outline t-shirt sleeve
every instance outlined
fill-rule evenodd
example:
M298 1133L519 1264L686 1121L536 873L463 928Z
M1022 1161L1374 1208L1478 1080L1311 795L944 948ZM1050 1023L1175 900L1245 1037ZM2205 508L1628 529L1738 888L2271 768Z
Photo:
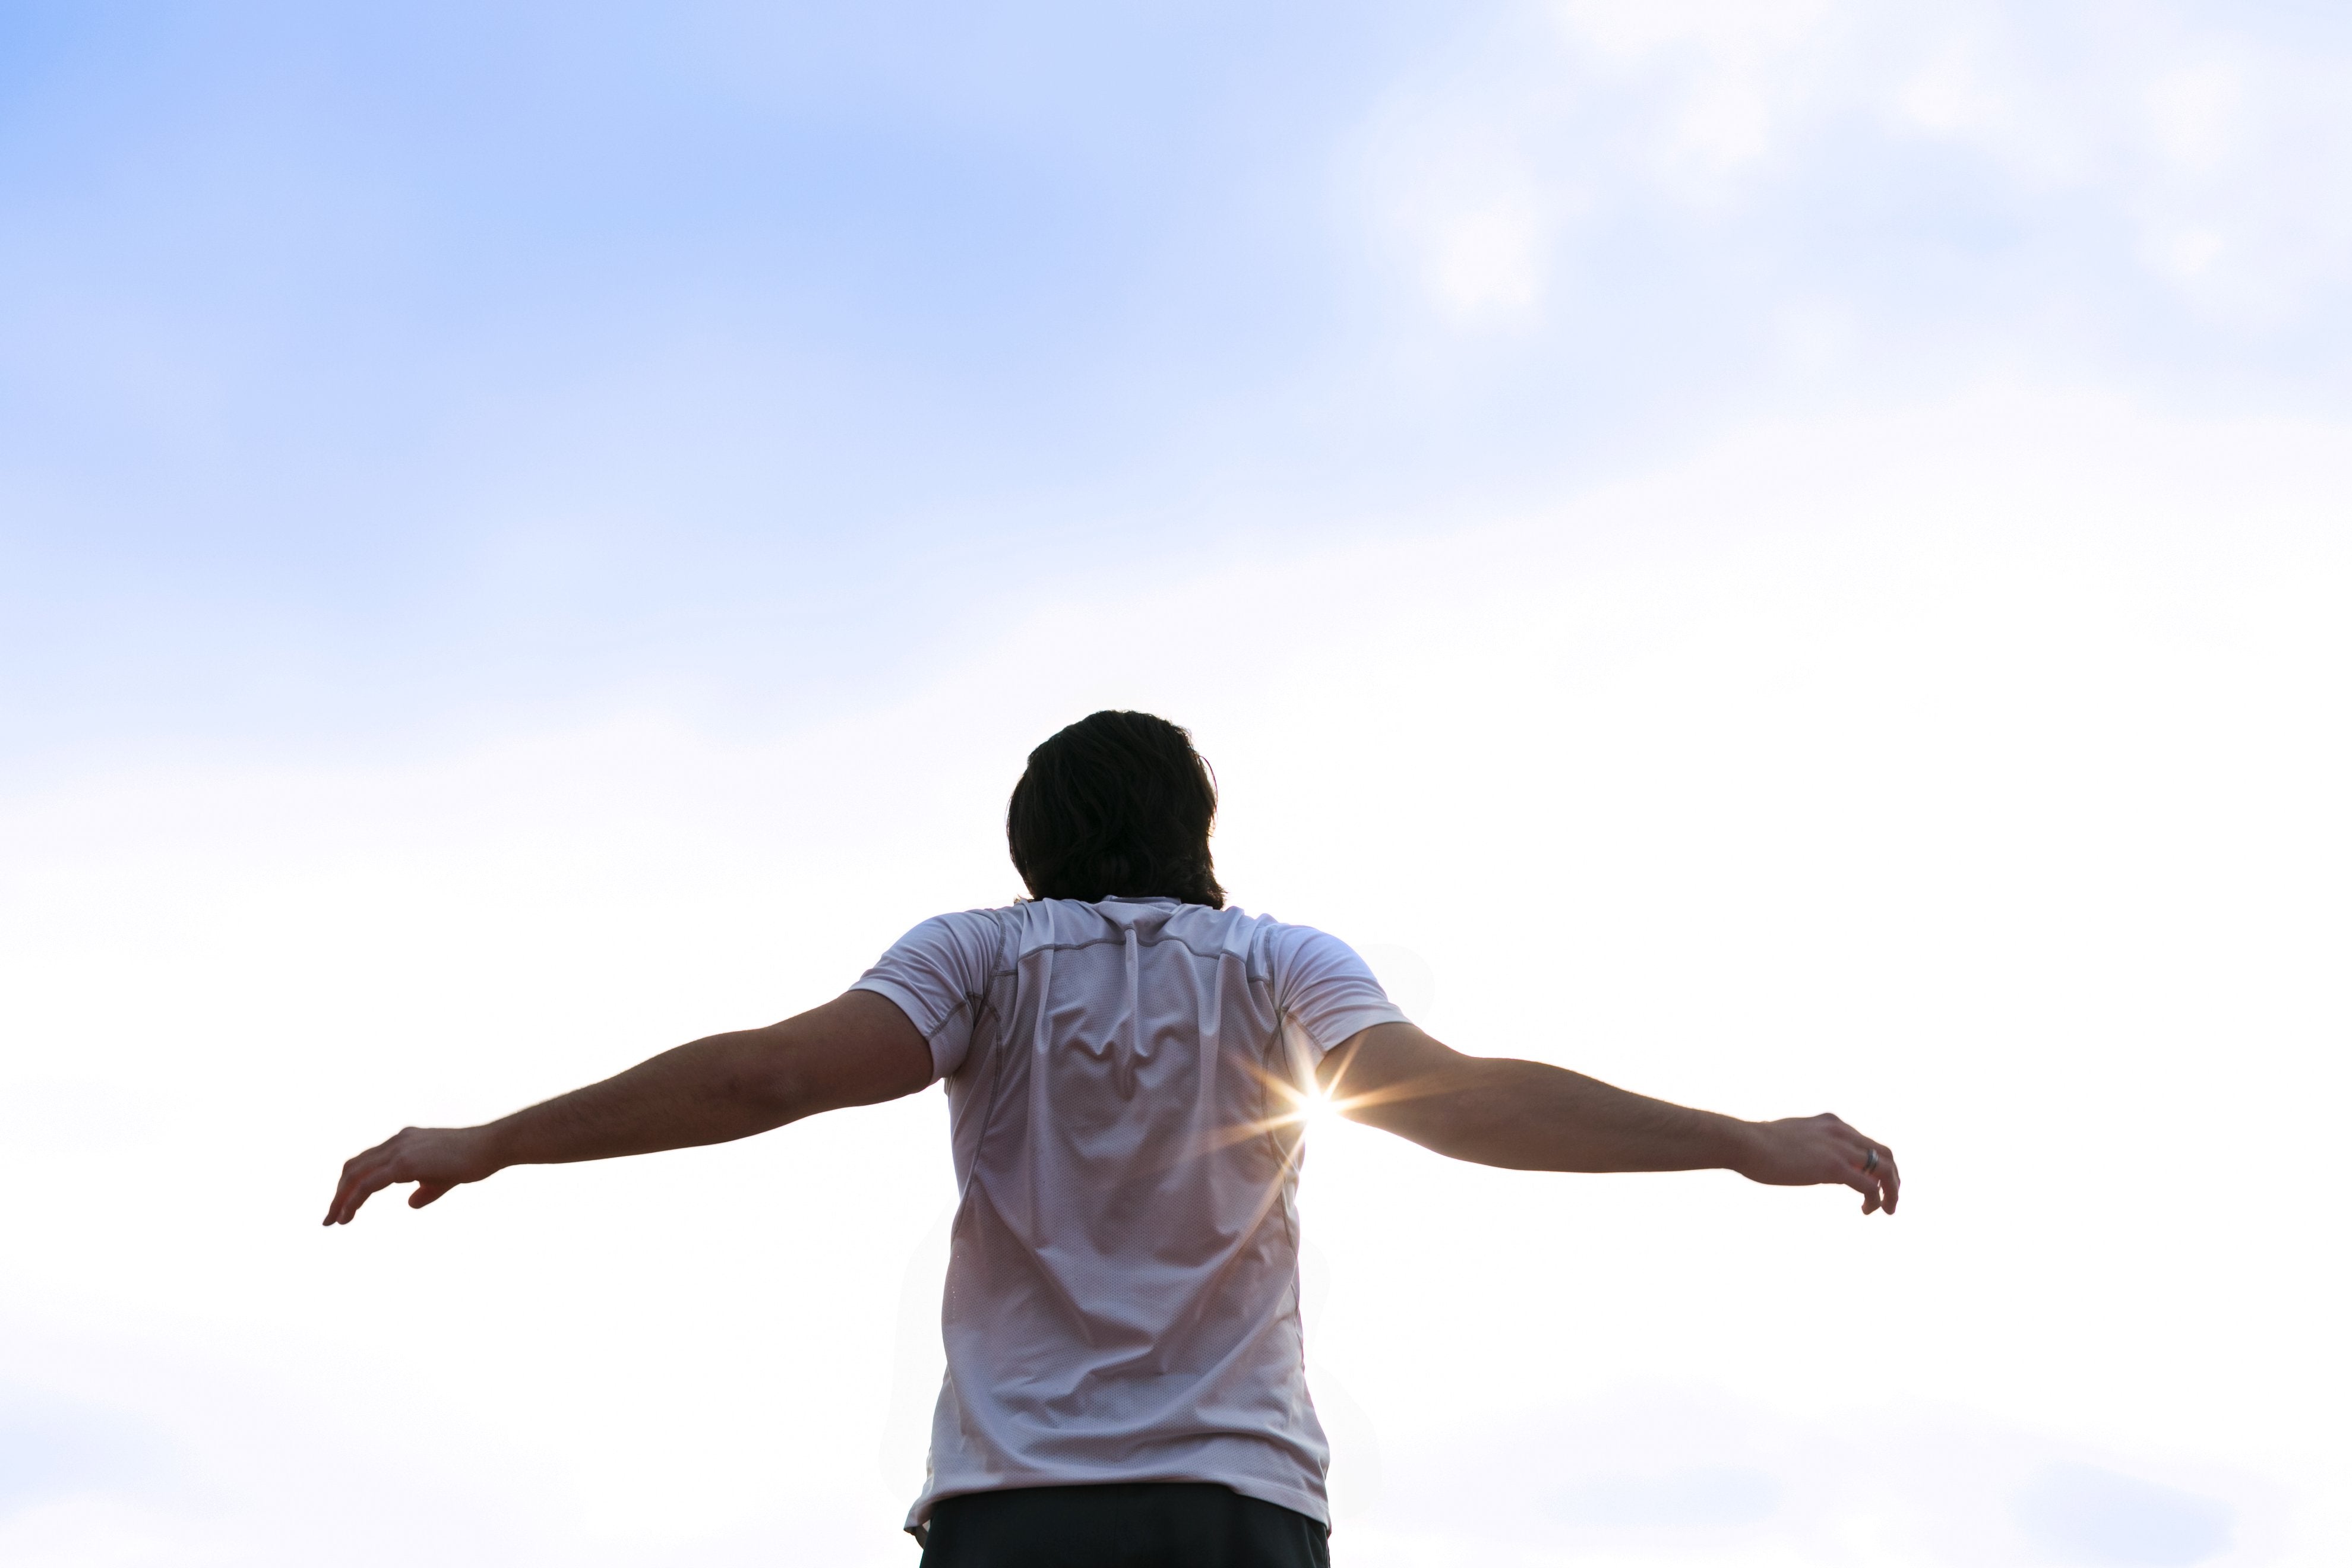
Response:
M877 993L896 1004L924 1036L931 1054L934 1079L948 1077L961 1067L970 1047L974 1022L983 1004L999 950L999 928L990 911L979 910L933 917L907 932L850 988Z
M1303 1033L1318 1054L1330 1052L1358 1032L1377 1024L1409 1021L1389 998L1366 963L1341 940L1311 927L1283 928L1271 946L1272 976L1276 1009Z

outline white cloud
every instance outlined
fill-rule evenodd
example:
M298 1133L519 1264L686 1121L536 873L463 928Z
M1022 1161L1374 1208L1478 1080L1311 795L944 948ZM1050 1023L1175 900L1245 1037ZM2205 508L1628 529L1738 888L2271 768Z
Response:
M1561 0L1553 9L1564 29L1615 60L1637 64L1668 50L1687 50L1718 58L1740 58L1752 62L1760 55L1785 49L1814 35L1835 13L1830 0L1668 0L1643 5L1633 0Z
M1848 0L1765 5L1646 5L1574 0L1546 12L1551 26L1499 26L1465 63L1452 58L1397 90L1365 142L1366 177L1384 227L1419 257L1430 300L1459 318L1465 300L1519 302L1542 296L1558 272L1654 207L1721 226L1766 214L1838 214L1812 245L1854 245L1857 205L1885 199L1837 171L1864 146L1878 163L1916 165L1920 180L1951 178L1929 151L1962 153L2007 222L2080 250L2085 268L2137 269L2210 319L2261 331L2341 297L2351 275L2352 132L2339 107L2352 92L2352 52L2185 10L2025 6L1987 0L1958 6L1885 6ZM1512 171L1507 221L1479 195L1484 171ZM2102 251L2108 224L2136 237L2118 250Z
M1537 302L1542 287L1543 241L1538 210L1531 200L1506 198L1451 216L1438 229L1434 267L1436 289L1444 304L1462 316L1525 310Z
M1574 205L1570 194L1548 184L1524 157L1508 129L1470 119L1416 120L1408 110L1378 133L1384 145L1380 184L1373 194L1385 226L1408 246L1433 300L1445 315L1459 323L1491 327L1525 320L1540 304L1550 269L1551 231Z
M2227 62L2180 67L2158 76L2147 87L2146 99L2157 146L2188 173L2210 174L2223 164L2243 126L2244 80L2240 68Z
M1672 158L1718 176L1756 162L1771 151L1778 125L1812 92L1817 68L1808 57L1826 42L1835 48L1831 26L1841 19L1828 0L1785 0L1754 5L1694 0L1649 6L1614 0L1565 0L1555 10L1571 47L1588 48L1618 71L1645 75L1674 100L1664 118L1672 132L1664 144Z

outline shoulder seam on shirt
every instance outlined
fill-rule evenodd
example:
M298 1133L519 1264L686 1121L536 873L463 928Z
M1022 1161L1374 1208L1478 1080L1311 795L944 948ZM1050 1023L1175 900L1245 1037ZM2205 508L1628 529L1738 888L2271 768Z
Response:
M1221 959L1230 956L1240 956L1221 946L1206 952L1181 937L1161 932L1148 940L1139 940L1139 945L1147 948L1171 943L1180 946L1195 957L1205 959ZM1041 952L1061 952L1078 951L1099 945L1122 944L1123 936L1106 936L1078 942L1042 943L1025 950L1020 956ZM1017 956L1013 966L993 971L991 975L991 981L1017 973L1019 960Z

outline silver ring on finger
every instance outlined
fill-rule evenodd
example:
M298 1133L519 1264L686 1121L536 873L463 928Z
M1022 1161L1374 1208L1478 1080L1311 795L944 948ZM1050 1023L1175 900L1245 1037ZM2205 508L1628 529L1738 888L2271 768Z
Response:
M1879 1162L1879 1152L1874 1147L1868 1151L1863 1169L1865 1173L1874 1171Z

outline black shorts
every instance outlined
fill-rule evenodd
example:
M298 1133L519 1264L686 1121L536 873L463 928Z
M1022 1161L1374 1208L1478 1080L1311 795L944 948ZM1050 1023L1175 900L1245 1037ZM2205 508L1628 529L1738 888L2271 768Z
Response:
M953 1496L934 1506L920 1568L1328 1568L1328 1531L1322 1523L1296 1511L1209 1483L1147 1482L1006 1489Z

